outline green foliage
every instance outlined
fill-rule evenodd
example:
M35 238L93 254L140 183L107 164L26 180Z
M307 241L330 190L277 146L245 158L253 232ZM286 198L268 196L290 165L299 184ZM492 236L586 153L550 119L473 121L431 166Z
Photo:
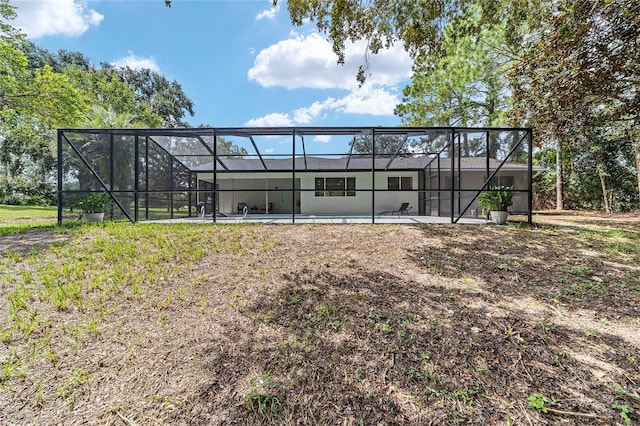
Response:
M409 146L407 143L407 138L403 135L387 134L375 135L375 151L377 156L388 157L398 154L408 153ZM352 139L350 143L350 150L355 154L364 154L371 155L373 146L372 141L372 136L367 135Z
M73 404L75 399L84 393L84 390L83 386L89 381L90 375L80 369L75 369L68 377L64 385L59 386L57 389L57 393L69 404Z
M614 409L618 410L619 414L622 419L627 425L631 425L631 418L629 417L629 413L630 411L628 405L624 404L619 404L615 403L610 406Z
M461 0L394 2L384 1L331 0L327 1L287 1L291 22L300 26L311 20L329 38L341 64L344 60L347 43L356 40L367 40L369 55L400 41L415 59L412 82L404 91L404 98L395 110L407 125L501 125L507 119L513 124L535 127L534 143L544 148L559 149L568 172L562 180L569 207L625 211L640 207L640 172L640 98L637 94L637 84L640 73L640 51L637 47L640 21L630 18L638 15L637 0L577 1ZM539 180L544 192L540 204L547 208L556 189L553 172ZM369 70L368 54L357 75L359 82L366 80Z
M478 205L483 211L483 215L490 211L506 211L513 203L513 194L512 187L494 186L489 191L485 191L480 194L477 199Z
M111 201L110 197L107 193L101 192L99 193L92 193L81 199L78 205L84 213L101 213L106 212L110 205Z
M0 202L16 204L29 203L49 203L55 200L52 182L54 177L55 155L55 127L70 127L79 123L86 108L86 99L64 75L55 73L49 65L33 70L29 68L27 58L19 48L22 40L18 38L2 37L0 43L0 172L3 177L0 183Z
M64 68L64 72L76 86L83 89L91 101L92 105L85 118L84 127L105 128L112 124L116 127L161 127L162 119L147 102L139 101L134 89L124 81L113 71L91 69L87 70L75 65ZM123 117L129 117L124 121Z
M494 25L481 25L482 7L476 6L470 9L466 15L456 18L447 27L442 38L441 52L429 51L418 56L413 67L412 83L405 88L402 103L396 107L396 112L409 126L499 126L505 124L504 113L508 107L508 93L504 76L506 65L510 63L505 56L504 51L498 48L505 45L505 22Z
M538 142L561 150L563 158L570 152L569 160L560 164L568 169L565 189L570 207L573 200L587 208L601 208L608 211L625 210L638 207L640 152L640 134L637 129L640 116L640 99L635 95L640 68L640 52L637 47L640 22L628 18L639 14L637 2L633 0L591 1L565 1L554 3L554 13L545 16L541 23L547 28L521 45L520 61L509 71L509 80L513 91L514 107L509 114L513 121L521 121L524 117L529 125L536 127Z
M557 403L553 400L551 400L541 393L532 393L528 399L530 406L542 413L547 413L548 409L547 405L554 405Z
M8 36L11 36L16 30L7 22L16 18L15 6L12 6L9 2L9 0L0 0L0 34L4 33Z
M282 404L276 395L281 386L280 384L272 380L269 373L264 373L260 379L252 379L250 382L250 390L247 399L246 406L252 411L267 416L277 416L282 409Z
M124 128L133 127L133 123L135 119L135 115L128 113L117 113L112 107L107 108L97 105L93 105L87 115L84 127L93 129L108 128Z
M194 116L193 103L185 94L180 84L176 81L169 81L163 76L148 69L116 68L104 63L102 72L110 74L112 78L117 78L133 90L136 97L136 102L150 106L152 111L160 117L162 127L186 127L190 126L183 119L186 114Z

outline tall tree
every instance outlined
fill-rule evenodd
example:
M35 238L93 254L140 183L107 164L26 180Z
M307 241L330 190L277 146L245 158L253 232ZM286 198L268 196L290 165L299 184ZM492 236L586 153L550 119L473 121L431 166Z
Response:
M88 128L97 129L126 128L135 127L135 115L130 113L119 113L110 107L109 108L105 108L99 105L93 105L88 112L83 127Z
M176 81L170 81L163 76L148 69L132 69L128 67L118 68L107 64L103 64L103 71L117 74L121 80L133 88L138 100L148 103L154 112L162 118L162 127L190 127L184 119L186 114L194 116L193 103L185 94L180 84Z
M503 75L508 58L503 54L505 50L504 23L482 26L480 20L482 15L480 7L473 7L467 16L454 19L444 32L441 55L430 52L419 55L414 64L412 82L405 88L402 103L396 107L396 112L409 126L499 126L505 123L504 114L508 107L508 90Z
M587 0L573 1L558 1L558 9L548 22L548 30L540 34L524 47L524 53L510 72L509 76L514 93L514 108L511 113L512 118L520 119L525 116L537 130L537 137L557 146L561 152L585 137L590 140L602 135L613 134L612 129L617 126L636 128L640 117L640 47L640 4L633 0L591 1ZM561 180L558 184L558 206L562 206ZM558 161L558 180L562 177L562 162ZM636 176L640 168L640 157L636 157ZM616 145L621 140L608 138L608 143ZM627 137L637 138L638 133L626 132ZM636 139L633 144L638 154L640 142ZM637 185L640 189L640 176Z
M162 117L154 111L146 101L139 100L133 87L124 82L117 74L103 70L91 70L87 71L77 66L73 65L66 68L64 72L77 87L83 89L94 106L101 107L107 111L111 110L116 114L128 114L133 116L140 127L160 127L162 123Z
M15 194L29 194L40 197L51 197L51 189L47 184L52 178L51 172L55 163L55 155L53 129L59 127L71 127L79 123L86 108L86 99L64 75L55 73L49 65L33 70L28 69L28 61L24 53L16 48L22 41L19 34L12 37L6 36L0 37L0 161L2 196L5 202L12 199Z
M309 21L315 22L319 31L327 35L338 58L338 63L344 63L346 42L366 39L368 51L373 54L398 42L402 42L406 50L414 57L427 53L436 55L442 52L442 45L445 27L458 17L467 15L469 10L479 4L482 8L481 22L489 24L494 23L505 22L509 42L515 42L520 36L520 32L515 30L533 14L538 14L545 9L537 7L539 3L548 2L549 0L406 0L398 1L376 0L365 1L357 0L329 0L325 1L289 0L287 6L293 25L302 25ZM369 65L366 60L359 70L357 77L360 82L365 80L369 72ZM272 0L273 5L277 5L278 0Z

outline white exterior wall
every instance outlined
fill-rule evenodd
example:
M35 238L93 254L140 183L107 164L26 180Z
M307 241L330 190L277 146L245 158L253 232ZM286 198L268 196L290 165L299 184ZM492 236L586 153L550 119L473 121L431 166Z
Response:
M311 173L300 174L301 189L315 189L315 178L321 178L356 177L356 195L340 197L315 197L315 191L307 191L301 192L301 213L305 215L371 215L372 193L368 191L358 191L358 189L372 189L372 172L352 172L348 173L334 172L315 172ZM418 193L401 191L385 192L380 191L375 193L375 213L398 210L402 202L409 202L414 215L418 213ZM387 190L387 177L391 176L404 177L413 176L413 189L418 189L418 172L383 172L377 171L375 175L375 190Z
M303 191L295 192L300 201L296 205L296 214L311 215L371 215L371 191L357 191L363 189L371 189L372 173L368 172L298 172L295 177ZM237 214L237 203L246 203L249 208L256 206L260 209L266 207L267 200L273 204L273 213L290 213L292 204L291 181L292 173L236 173L232 174L220 173L217 181L221 190L232 190L232 192L221 192L219 196L219 212L227 214ZM410 214L419 214L418 171L376 171L375 176L375 189L380 191L375 194L375 214L398 210L402 203L410 203ZM320 178L343 177L356 177L356 195L340 197L315 197L315 181L316 177ZM462 171L462 189L478 189L484 181L486 175L484 171ZM397 191L386 191L389 176L398 177L412 177L413 192ZM522 190L527 190L527 171L514 171L504 170L496 176L514 176L514 188ZM527 193L516 193L514 197L514 204L509 210L514 213L527 211ZM449 214L450 192L442 192L441 214L445 215ZM463 209L475 193L463 191L461 203ZM278 192L246 191L250 189L277 189ZM198 178L212 181L212 174L200 174ZM444 179L451 173L442 173L442 188L445 188ZM474 202L470 209L476 209L478 205ZM436 214L436 211L426 211L425 214ZM469 216L480 212L467 211ZM454 210L457 211L457 201Z

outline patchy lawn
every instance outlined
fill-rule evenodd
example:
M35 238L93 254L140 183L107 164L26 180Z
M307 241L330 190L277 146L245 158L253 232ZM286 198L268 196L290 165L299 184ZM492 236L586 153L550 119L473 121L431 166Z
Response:
M5 205L0 204L0 222L15 221L19 220L32 221L35 219L48 219L53 221L57 219L57 206L27 206Z
M0 236L11 234L26 232L33 229L40 228L53 228L57 220L57 207L53 206L28 206L0 205ZM0 253L7 251L0 240Z
M66 239L30 250L7 251L0 260L0 423L31 424L457 424L636 424L640 419L640 222L637 216L564 215L535 216L538 226L406 225L150 225L108 224L69 230Z

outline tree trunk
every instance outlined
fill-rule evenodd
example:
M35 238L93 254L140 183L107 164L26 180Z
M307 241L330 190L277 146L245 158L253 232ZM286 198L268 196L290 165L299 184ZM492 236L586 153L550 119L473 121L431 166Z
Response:
M638 194L640 200L640 140L636 140L634 143L635 153L635 161L637 176L637 180L639 193Z
M563 193L563 171L561 157L561 153L560 144L558 143L556 154L556 210L564 210Z
M597 167L598 174L600 178L602 190L604 204L604 208L607 213L611 213L610 192L607 188L606 179L607 175L602 165L599 162L596 167Z

